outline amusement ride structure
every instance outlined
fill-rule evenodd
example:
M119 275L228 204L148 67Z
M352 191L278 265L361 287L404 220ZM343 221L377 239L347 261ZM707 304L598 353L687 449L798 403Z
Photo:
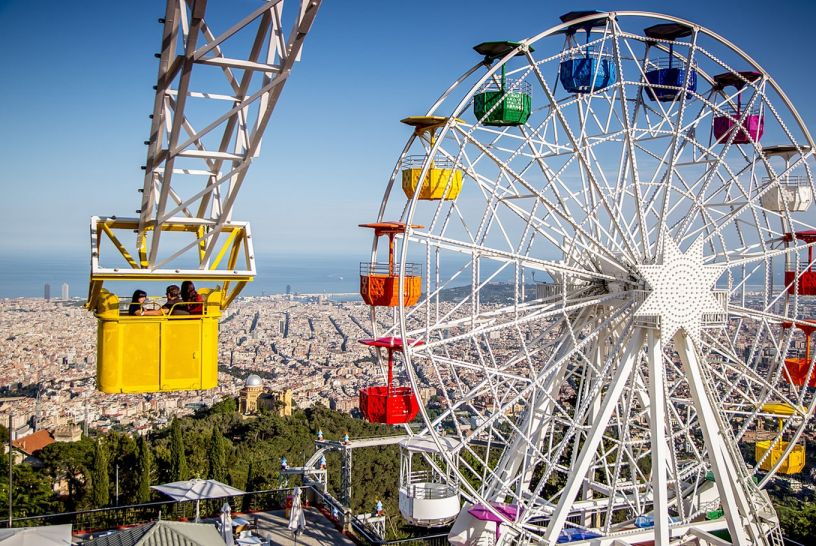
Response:
M149 139L144 142L148 149L138 217L92 217L91 222L91 276L87 306L98 318L97 387L104 392L148 392L215 388L218 374L218 322L222 312L256 274L250 223L232 220L233 209L251 163L259 156L262 137L321 4L321 0L298 0L284 12L284 0L248 2L247 11L224 28L207 25L207 0L167 0L163 26L157 81ZM118 295L104 288L105 283L142 288L157 280L163 284L190 281L221 284L200 290L202 313L188 314L188 304L176 303L170 313L143 313L151 304L126 301L123 308ZM236 10L231 5L211 1L218 21ZM132 302L140 313L135 316L126 311Z
M382 363L382 379L360 391L360 413L371 422L405 426L405 438L324 440L302 468L282 463L282 473L326 486L325 452L343 452L343 504L351 505L351 449L400 443L399 510L410 524L427 527L449 526L452 544L782 544L778 520L764 487L776 474L795 474L805 467L804 433L816 404L816 355L810 345L816 326L816 296L813 138L783 91L757 63L722 36L688 21L647 12L586 12L565 13L558 25L526 40L477 44L478 62L454 82L425 114L401 120L413 129L391 175L373 230L372 258L360 267L360 293L371 309L373 338L361 340ZM168 0L143 187L137 218L95 217L91 220L92 266L88 306L98 316L98 388L109 393L212 388L216 383L218 318L256 273L249 223L232 221L233 206L275 106L321 3L303 0L284 19L283 0L265 2L218 34L205 21L206 0ZM104 283L178 282L186 280L221 284L201 291L201 315L129 313ZM422 399L423 386L434 389L436 400Z
M361 265L361 293L371 309L374 338L364 343L387 353L382 383L360 393L361 411L371 421L395 424L410 422L416 407L423 423L421 429L407 427L399 508L410 522L429 500L449 500L426 525L454 524L448 537L452 544L782 544L778 520L764 487L775 474L800 472L804 464L803 434L815 404L816 369L810 339L816 327L816 290L813 138L785 94L763 68L721 35L679 18L643 12L570 12L555 27L520 42L487 42L474 47L480 60L453 83L424 115L404 119L414 130L395 166L375 223L371 262ZM428 385L438 392L434 413L418 393ZM411 461L419 456L428 477L412 481ZM389 237L388 263L376 262L383 234Z

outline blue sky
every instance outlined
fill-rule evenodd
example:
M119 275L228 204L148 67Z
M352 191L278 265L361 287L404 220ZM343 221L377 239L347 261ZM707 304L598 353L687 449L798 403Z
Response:
M574 9L635 9L662 12L690 19L727 37L753 57L778 81L811 129L816 119L811 90L816 82L809 61L813 44L810 38L816 5L810 2L717 2L694 0L683 2L600 2L584 6L564 1L518 1L512 5L494 1L359 1L326 0L304 49L303 60L295 69L269 126L261 159L252 166L233 218L252 221L256 251L314 255L333 254L365 255L371 235L356 225L374 219L389 175L410 131L397 121L407 115L422 114L452 80L479 59L470 48L481 41L526 38L557 24L559 14ZM80 2L0 0L0 44L4 52L4 76L0 91L0 139L4 200L0 206L4 221L3 251L22 256L52 252L86 256L88 247L88 220L91 215L132 215L138 205L146 138L156 74L155 53L159 45L164 1L110 2L91 0Z

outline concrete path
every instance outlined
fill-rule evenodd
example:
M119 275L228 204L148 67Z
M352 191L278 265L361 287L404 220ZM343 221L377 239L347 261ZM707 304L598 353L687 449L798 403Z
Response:
M324 545L341 545L354 546L354 542L340 532L324 515L311 507L304 510L306 521L306 530L298 536L297 545L319 546ZM266 540L271 540L272 545L278 545L287 546L295 544L293 533L287 528L288 520L282 511L276 511L253 514L253 517L257 517L257 529L252 533Z

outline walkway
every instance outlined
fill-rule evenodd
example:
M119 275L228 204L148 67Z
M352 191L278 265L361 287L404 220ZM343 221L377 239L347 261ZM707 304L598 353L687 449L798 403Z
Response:
M306 530L298 536L297 544L314 546L327 545L343 545L354 546L354 542L340 532L323 514L312 508L305 509L306 523ZM271 539L273 545L289 546L295 544L293 534L288 528L288 518L284 518L284 512L280 511L266 512L254 514L257 519L257 530L252 533L266 539Z

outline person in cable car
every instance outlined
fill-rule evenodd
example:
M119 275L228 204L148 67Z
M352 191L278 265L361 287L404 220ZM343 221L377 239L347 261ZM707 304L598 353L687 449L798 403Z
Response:
M169 285L166 290L167 302L162 306L162 310L165 314L176 315L187 315L191 314L184 308L184 303L180 295L180 289L178 285Z
M144 305L147 296L146 292L140 289L136 289L133 294L128 309L128 314L131 316L150 316L161 315L164 313L159 309L145 309Z
M188 280L182 283L181 288L181 296L183 301L188 303L186 309L190 315L199 315L203 314L203 298L196 290L193 282Z

